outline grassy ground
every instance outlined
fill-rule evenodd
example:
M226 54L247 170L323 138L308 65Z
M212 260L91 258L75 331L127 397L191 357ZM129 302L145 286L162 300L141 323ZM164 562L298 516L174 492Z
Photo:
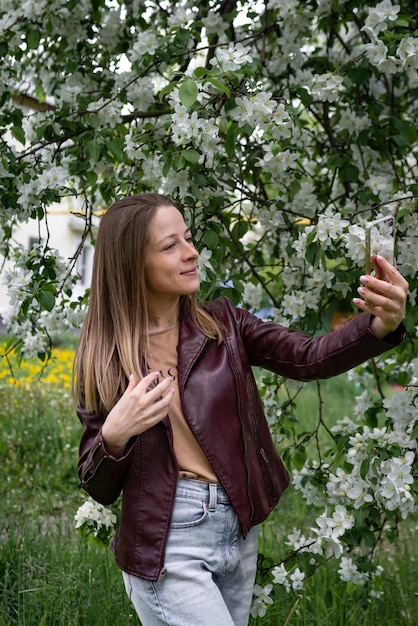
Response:
M0 626L111 626L138 625L138 621L125 594L121 577L110 552L94 545L87 547L74 528L74 514L85 498L77 488L76 463L80 429L69 394L69 369L71 360L65 352L56 354L55 366L41 383L31 370L15 384L0 370ZM385 569L380 581L384 596L364 606L359 589L342 584L331 564L309 580L302 597L287 594L279 588L275 593L275 602L265 617L252 620L253 625L331 626L384 625L409 626L417 623L417 559L412 537L418 520L409 520L401 526L402 532L396 544L385 545L378 558ZM262 528L260 548L273 561L283 556L282 539L296 526L309 528L316 514L289 488L279 506ZM353 389L342 377L327 383L324 389L326 410L325 419L331 421L351 406ZM317 409L317 393L314 385L305 389L298 399L298 415L307 422L314 420Z

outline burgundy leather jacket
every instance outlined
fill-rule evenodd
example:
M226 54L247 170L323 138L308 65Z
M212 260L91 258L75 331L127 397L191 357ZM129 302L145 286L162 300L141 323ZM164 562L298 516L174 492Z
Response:
M228 495L239 519L244 538L252 526L263 521L277 504L289 481L289 476L274 446L263 411L251 366L260 366L286 377L303 381L337 375L399 344L406 334L403 325L381 342L372 334L369 314L361 314L343 328L319 337L313 338L271 322L264 322L243 309L237 308L228 299L220 298L207 307L224 326L224 341L219 345L204 335L189 318L181 322L178 350L178 380L184 415ZM178 476L178 467L173 452L172 432L168 418L129 442L123 457L115 459L106 450L101 432L105 416L78 407L77 412L83 426L78 469L82 487L98 502L109 506L123 491L121 520L113 545L116 563L125 571L146 579L157 580L163 571L165 547L168 535Z

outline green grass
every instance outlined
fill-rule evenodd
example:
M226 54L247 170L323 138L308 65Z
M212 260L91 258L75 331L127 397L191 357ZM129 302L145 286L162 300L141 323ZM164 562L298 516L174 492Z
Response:
M110 552L95 545L87 547L74 528L73 516L85 497L77 488L76 464L80 427L68 394L52 385L35 383L29 387L0 386L0 626L114 626L138 626L139 622L125 594L121 575ZM412 539L417 519L401 524L402 535L396 543L385 545L378 556L385 570L379 582L384 595L363 607L361 589L349 587L340 581L332 563L308 580L301 598L288 594L279 587L275 590L275 602L265 617L252 620L253 626L276 626L287 624L294 626L372 626L408 626L416 623L417 608L417 558ZM274 561L283 557L282 539L296 526L309 529L316 515L290 487L277 508L262 528L260 546L263 553ZM340 378L326 383L323 392L325 399L324 418L330 424L352 405L352 385ZM312 385L304 389L297 399L299 418L309 429L315 422L318 409L316 386Z
M80 427L68 394L49 386L35 384L29 389L0 386L1 425L0 458L0 495L1 499L0 526L0 626L63 626L139 624L125 593L121 576L109 551L94 545L87 547L74 528L73 517L85 497L77 488L76 462Z

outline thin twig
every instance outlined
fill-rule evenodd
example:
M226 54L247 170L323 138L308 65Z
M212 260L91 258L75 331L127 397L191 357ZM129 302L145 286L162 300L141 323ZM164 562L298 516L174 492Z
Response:
M303 596L300 594L299 593L294 604L284 624L284 626L286 626L288 625L293 614L298 604L302 598Z

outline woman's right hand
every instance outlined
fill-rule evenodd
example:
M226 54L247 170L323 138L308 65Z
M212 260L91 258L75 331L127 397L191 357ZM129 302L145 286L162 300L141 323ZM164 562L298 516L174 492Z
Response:
M138 435L152 427L164 419L167 415L169 406L174 394L174 390L171 386L172 378L164 378L161 382L157 382L161 374L156 371L144 377L139 383L132 375L124 394L109 413L102 429L102 434L106 449L113 456L118 457L123 455L126 445L131 437Z

